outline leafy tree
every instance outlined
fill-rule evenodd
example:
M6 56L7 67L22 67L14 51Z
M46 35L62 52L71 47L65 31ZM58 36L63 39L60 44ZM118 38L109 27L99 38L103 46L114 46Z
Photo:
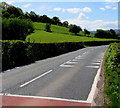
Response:
M51 23L52 22L50 18L48 17L46 16L48 15L42 15L44 16L39 16L39 22L47 23Z
M109 31L111 36L111 38L117 38L118 37L116 33L113 29L109 29L111 30Z
M13 18L9 18L9 19L4 18L2 21L2 27L3 35L2 36L3 40L25 40L27 35L33 32L34 30L32 22L26 19Z
M118 37L114 30L111 29L107 31L105 31L101 29L100 29L96 31L95 37L102 38L117 38Z
M1 2L0 5L0 9L4 9L4 10L8 8L10 5L9 5L5 2Z
M51 32L51 24L49 23L48 22L45 26L45 31L47 32Z
M91 32L86 29L84 29L84 33L89 35L90 33Z
M55 16L55 17L52 18L52 24L56 25L60 25L60 19L59 18Z
M69 28L68 27L69 24L68 21L64 21L63 23L63 27Z
M11 16L12 14L16 17L18 17L25 14L23 12L20 8L13 7L15 6L11 6L7 8L7 11Z
M79 32L83 30L79 27L81 26L72 25L72 23L69 27L69 32L75 33L76 36L78 32L79 34Z

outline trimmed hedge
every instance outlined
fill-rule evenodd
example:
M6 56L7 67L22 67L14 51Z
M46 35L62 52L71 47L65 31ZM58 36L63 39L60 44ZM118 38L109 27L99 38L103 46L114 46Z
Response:
M83 42L85 43L79 42L74 42L58 43L27 43L23 41L9 41L5 42L2 42L2 71L6 71L4 70L10 69L15 67L29 64L34 62L35 61L47 58L52 57L65 53L77 50L85 47L85 45L88 46L92 46L105 45L110 43L110 41L104 42L105 41L101 42L95 42L97 41L89 42Z
M109 104L108 102L105 103L109 106L116 107L114 108L119 108L120 102L120 43L112 43L108 48L106 54L105 63L105 67L104 71L106 79L105 82L105 93L108 98L110 100Z
M3 42L2 45L2 71L13 68L14 67L15 67L28 64L33 62L39 60L55 56L65 53L79 49L84 48L83 44L81 43L53 43L47 44L33 43L17 42Z

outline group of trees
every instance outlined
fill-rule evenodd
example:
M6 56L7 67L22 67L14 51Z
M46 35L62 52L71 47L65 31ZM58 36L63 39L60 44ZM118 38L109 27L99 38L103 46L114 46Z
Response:
M28 13L29 12L24 13L22 10L22 9L12 6L11 6L4 2L3 1L0 5L0 9L2 9L2 13L3 23L2 21L3 27L3 39L20 39L24 40L26 36L30 33L32 33L34 29L32 23L33 22L39 22L46 23L45 30L45 31L50 32L51 32L51 24L52 24L65 27L68 28L69 28L69 32L71 32L75 34L76 36L81 30L82 32L82 28L80 26L74 25L73 24L69 25L68 21L61 22L61 21L58 16L57 18L56 16L52 18L50 18L46 15L44 15L40 16L36 14L36 13L32 11ZM101 30L97 30L95 34L95 37L100 38L117 38L117 36L114 30L110 29L112 30L107 31ZM85 28L83 32L85 36L90 36L91 32L86 29ZM10 36L11 35L13 36Z
M64 21L63 24L60 20L59 17L54 16L53 18L50 18L46 15L41 15L43 16L38 15L34 12L33 11L29 12L23 13L22 9L20 9L20 8L8 5L6 4L8 3L3 2L0 4L0 8L2 9L2 17L5 18L13 18L17 17L21 19L31 19L31 21L36 22L48 23L60 26L67 27L68 27L69 24L68 21Z
M27 19L12 18L6 19L5 17L2 21L2 33L3 31L2 38L4 40L25 40L27 35L33 32L34 30L34 29L33 25L31 21Z
M107 31L100 29L96 31L95 36L95 37L100 38L118 38L118 36L114 30L112 29L111 29Z

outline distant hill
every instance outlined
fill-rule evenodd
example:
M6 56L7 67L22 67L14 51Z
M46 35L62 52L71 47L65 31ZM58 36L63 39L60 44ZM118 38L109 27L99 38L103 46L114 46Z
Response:
M94 34L97 32L95 31L89 31Z

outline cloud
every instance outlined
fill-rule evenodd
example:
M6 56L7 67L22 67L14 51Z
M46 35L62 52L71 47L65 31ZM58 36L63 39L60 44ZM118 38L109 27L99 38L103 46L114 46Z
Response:
M66 20L70 23L68 24L74 24L78 25L84 29L85 28L91 31L93 31L97 29L109 30L110 29L117 29L118 27L118 21L111 21L97 20L91 21L86 19L88 19L88 17L87 17L83 14L81 13L77 18L74 19L70 19Z
M27 8L31 6L33 4L25 4L27 5L23 5L22 7Z
M100 8L100 10L107 10L104 8Z
M82 9L84 13L85 12L92 12L92 9L88 7L86 7Z
M113 6L106 5L106 6L102 8L98 8L101 10L105 10L110 9L115 10L119 9L117 7L113 7Z
M55 8L52 10L56 11L60 11L64 12L66 10L63 8Z
M6 1L7 4L11 5L11 4L15 2L13 1Z
M92 9L88 7L83 7L85 8L67 8L69 9L61 8L53 8L54 11L60 11L65 12L66 11L70 13L74 13L75 15L75 13L86 12L92 12Z
M77 18L77 20L84 20L89 18L84 15L86 14L80 13Z

